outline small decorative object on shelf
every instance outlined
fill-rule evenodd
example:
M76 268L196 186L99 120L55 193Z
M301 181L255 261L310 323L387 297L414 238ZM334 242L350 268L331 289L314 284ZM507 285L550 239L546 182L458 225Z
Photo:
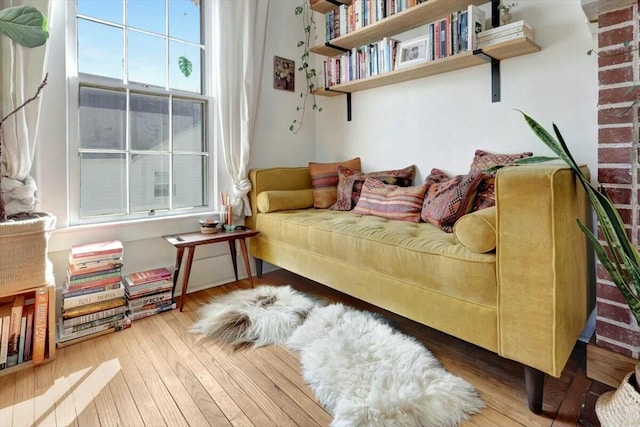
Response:
M512 20L511 10L515 8L516 5L517 7L517 3L515 3L503 4L502 1L498 7L498 8L501 12L501 20L503 25L511 24Z

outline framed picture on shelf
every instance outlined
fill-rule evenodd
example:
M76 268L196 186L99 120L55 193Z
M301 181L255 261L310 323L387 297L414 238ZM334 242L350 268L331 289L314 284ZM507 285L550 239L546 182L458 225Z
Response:
M276 56L274 56L274 88L293 92L295 89L295 61Z
M421 63L429 60L429 36L425 35L408 40L400 42L397 48L395 69L399 69Z

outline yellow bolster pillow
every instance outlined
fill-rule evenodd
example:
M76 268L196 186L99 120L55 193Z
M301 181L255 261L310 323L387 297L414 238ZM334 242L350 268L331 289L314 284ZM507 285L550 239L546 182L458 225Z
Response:
M488 208L479 210L462 216L454 225L454 236L457 242L477 253L485 253L496 249L496 206Z
M284 210L301 209L313 207L314 203L313 194L313 190L309 188L310 189L282 191L264 191L258 194L257 199L257 207L260 212L266 213Z

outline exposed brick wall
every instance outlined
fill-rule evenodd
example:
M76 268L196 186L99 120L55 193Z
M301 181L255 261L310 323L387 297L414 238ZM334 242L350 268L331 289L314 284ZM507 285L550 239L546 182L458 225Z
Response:
M598 182L606 188L626 224L633 243L639 248L640 239L640 184L639 163L640 159L639 128L639 113L640 101L637 106L633 101L640 100L640 56L637 49L640 44L640 19L638 3L626 8L601 15L598 20L599 84ZM596 345L636 358L640 358L640 328L631 314L624 298L610 279L605 269L598 263L596 270L596 307L597 311L596 330Z

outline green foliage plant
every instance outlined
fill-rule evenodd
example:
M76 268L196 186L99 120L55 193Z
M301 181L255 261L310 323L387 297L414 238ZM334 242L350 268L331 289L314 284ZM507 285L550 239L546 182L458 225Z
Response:
M304 33L304 39L298 41L297 46L302 48L303 52L301 56L301 65L297 71L303 71L305 75L305 87L300 93L301 102L296 108L297 118L292 121L289 130L295 134L301 129L305 116L308 100L311 97L312 110L322 112L322 107L317 106L315 91L317 87L317 71L309 64L310 54L309 48L312 37L312 33L315 33L315 21L313 17L313 12L310 8L308 0L303 0L302 5L295 8L295 15L301 17Z
M563 161L568 165L580 181L595 212L606 245L602 244L596 236L585 224L578 220L578 225L585 234L592 245L599 260L628 303L630 311L640 325L640 254L629 238L623 222L614 204L602 186L595 187L583 174L570 152L557 126L553 124L554 136L528 115L522 113L527 123L535 135ZM516 164L536 163L549 160L549 157L531 157L517 160Z

